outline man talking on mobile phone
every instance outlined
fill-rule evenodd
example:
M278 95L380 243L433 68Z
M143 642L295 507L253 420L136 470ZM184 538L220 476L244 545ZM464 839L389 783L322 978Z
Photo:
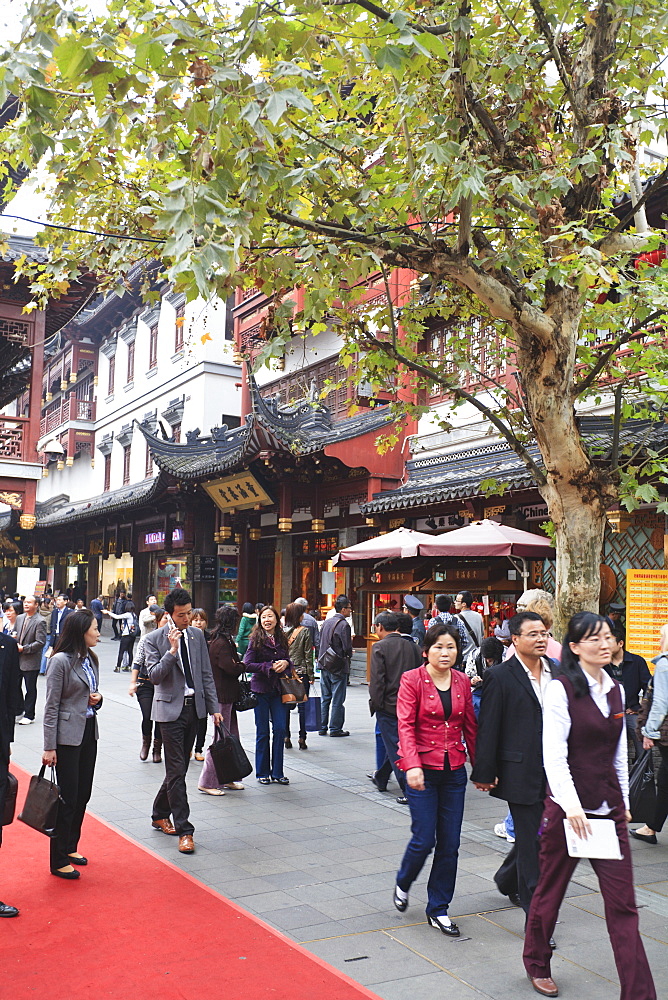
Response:
M222 722L206 641L202 630L189 627L192 610L191 595L181 588L177 588L165 597L166 625L149 633L144 639L146 669L154 688L152 720L160 723L165 764L165 778L153 803L152 826L166 834L179 836L179 853L194 854L194 827L189 818L189 806L185 779L189 761L189 754L195 738L198 721L210 713L215 724Z

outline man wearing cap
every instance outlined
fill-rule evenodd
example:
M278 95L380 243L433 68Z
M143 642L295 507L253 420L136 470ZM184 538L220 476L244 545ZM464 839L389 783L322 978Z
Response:
M411 635L413 639L419 646L423 645L425 639L426 631L423 619L424 611L424 606L418 598L411 594L406 594L404 598L403 604L405 612L411 615L413 622L411 631Z
M621 603L610 603L608 611L608 617L612 620L613 624L621 623L625 610L625 605Z

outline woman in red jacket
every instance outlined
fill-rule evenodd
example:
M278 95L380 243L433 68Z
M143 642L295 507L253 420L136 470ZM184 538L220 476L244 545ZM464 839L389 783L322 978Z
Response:
M408 892L434 847L435 852L428 884L428 902L426 910L429 925L452 937L459 937L460 931L447 914L454 891L467 777L464 764L467 750L472 764L475 758L476 725L469 678L453 668L461 656L459 631L450 625L436 624L427 631L424 646L427 664L407 672L401 678L397 707L399 738L399 766L406 772L407 786L406 791L412 819L412 837L407 847L397 876L393 903L401 913L408 907Z

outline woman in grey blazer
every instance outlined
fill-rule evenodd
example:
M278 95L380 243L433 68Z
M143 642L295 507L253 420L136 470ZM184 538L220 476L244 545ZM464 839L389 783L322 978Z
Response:
M91 610L71 612L64 621L54 655L50 659L46 677L47 688L44 715L44 750L41 762L48 766L55 765L61 799L56 826L56 835L50 841L50 869L52 874L65 879L78 879L80 875L78 868L87 864L87 859L77 852L84 812L91 795L97 748L98 731L96 715L103 701L98 689L99 675L98 660L93 650L100 638L97 622Z

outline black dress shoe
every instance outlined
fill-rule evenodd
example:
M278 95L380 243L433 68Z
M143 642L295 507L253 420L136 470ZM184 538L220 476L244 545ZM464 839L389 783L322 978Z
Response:
M408 897L406 894L405 898L399 895L397 891L398 887L395 885L393 896L393 903L396 909L400 912L405 912L408 906Z
M338 731L330 731L330 737L346 737L350 735L349 731L342 730Z
M460 931L457 925L452 922L445 924L437 917L428 916L428 922L430 926L440 930L445 935L453 937L460 937Z
M521 902L520 898L518 894L513 892L508 894L508 899L514 906L521 907Z
M657 840L656 834L646 835L638 833L637 831L629 830L630 836L639 841L654 845L657 845L658 841Z
M380 792L385 792L387 789L387 784L381 784L378 780L376 776L376 772L372 773L368 773L367 776L372 782L375 786Z
M78 857L74 857L71 855L69 855L70 862L72 865L76 865L81 867L86 866L88 863L88 859L82 856Z
M406 805L408 804L408 800L406 796L403 795L396 798L396 802L401 805Z
M19 910L11 905L0 902L0 917L15 917L19 915Z
M76 870L70 871L72 872L61 871L57 869L51 869L51 874L58 877L68 880L74 880L80 878L80 872Z

